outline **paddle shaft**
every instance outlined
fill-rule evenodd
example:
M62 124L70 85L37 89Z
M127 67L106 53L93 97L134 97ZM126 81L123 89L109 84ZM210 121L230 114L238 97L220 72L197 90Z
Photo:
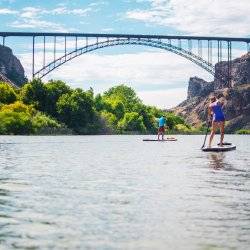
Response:
M207 122L207 128L206 133L203 144L201 148L201 149L204 148L206 142L207 134L208 136L209 126L209 122Z

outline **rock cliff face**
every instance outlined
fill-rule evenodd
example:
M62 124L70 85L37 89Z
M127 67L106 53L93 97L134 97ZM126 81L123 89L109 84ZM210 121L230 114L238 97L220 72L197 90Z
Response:
M185 117L186 121L195 126L199 126L203 124L207 117L207 108L209 101L209 97L214 96L223 96L224 104L224 111L226 118L226 132L232 132L243 128L250 129L250 51L249 53L232 61L232 88L228 88L225 77L224 81L220 81L216 79L218 75L227 75L227 66L226 62L217 63L215 68L216 72L214 82L207 82L197 77L190 78L188 88L188 96L186 100L173 109L174 112Z
M20 62L13 54L11 49L5 46L1 46L0 44L0 67L1 79L3 79L5 77L9 79L10 81L18 86L20 86L25 83L27 79L26 79L24 75L24 71L23 67Z
M188 90L188 94L187 99L190 100L193 98L198 97L204 97L211 93L214 89L214 82L207 82L200 78L196 77L191 77L189 81Z
M232 61L232 74L231 83L233 87L236 86L248 83L250 83L250 52L241 57L236 59ZM229 87L225 84L227 77L227 62L220 62L215 65L215 78L214 82L215 84L214 88L216 89L220 89L225 87ZM222 77L223 81L218 81L219 77Z
M9 84L10 85L15 88L19 87L18 86L4 75L5 74L0 73L0 82L4 82Z

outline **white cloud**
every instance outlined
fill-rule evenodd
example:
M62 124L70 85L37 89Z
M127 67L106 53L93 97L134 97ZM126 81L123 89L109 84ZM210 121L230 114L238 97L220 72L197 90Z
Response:
M68 15L85 16L90 12L92 11L92 7L74 9L70 9L64 6L62 6L52 9L46 9L34 7L30 7L28 6L19 11L14 11L7 9L0 9L0 14L13 14L17 14L18 18L18 19L9 24L10 27L28 29L28 28L45 29L57 32L70 32L77 31L77 29L73 28L67 28L61 23L52 22L47 20L48 19L44 20L45 16L52 15Z
M74 31L74 29L68 29L66 28L62 25L58 23L51 22L42 20L35 18L31 18L29 19L20 21L16 21L12 22L9 26L11 27L18 28L31 28L44 29L48 29L52 30L56 32L63 32Z
M40 8L30 7L26 7L21 10L23 11L19 13L21 18L26 18L31 19L38 18L40 13L41 13L41 9Z
M43 10L42 13L43 14L61 15L73 15L86 16L87 14L88 13L92 11L92 8L88 7L84 9L78 8L80 9L69 9L64 6L63 7L59 7L51 10Z
M73 15L84 16L88 13L92 11L92 8L90 7L84 8L70 9L65 6L61 6L53 9L45 9L33 7L27 7L23 8L20 12L19 11L20 17L31 18L38 18L39 16L46 15Z
M93 2L88 5L94 7L95 6L106 5L110 4L106 1L95 1L97 2Z
M74 28L66 28L63 24L59 23L51 22L46 20L42 20L41 17L46 14L56 15L63 14L69 14L82 15L87 13L87 12L91 10L89 8L82 10L84 9L75 9L71 10L64 8L66 7L55 8L57 9L47 10L43 9L34 7L26 7L21 10L23 11L18 12L19 19L9 24L10 27L27 29L30 28L52 30L56 32L69 32L76 31L76 29Z
M168 109L179 104L184 100L187 98L187 87L182 87L184 88L177 88L165 90L149 91L139 91L138 94L139 97L145 104L160 107L158 108Z
M134 83L137 88L143 89L142 85L156 85L156 87L160 85L171 86L176 83L180 83L185 79L187 80L191 74L195 72L194 68L205 77L209 75L207 74L201 73L199 67L187 62L186 60L174 55L170 53L158 52L140 52L142 53L130 54L107 55L99 54L87 54L77 58L73 61L67 64L57 71L53 72L51 75L58 78L64 71L64 75L69 81L79 78L77 79L85 78L85 81L96 83L94 81L108 83L111 81L112 83L116 82L120 83L124 82L129 83ZM185 74L181 69L185 68ZM77 64L77 67L73 66ZM74 79L73 76L77 76Z
M250 17L249 13L250 7L250 0L244 0L237 1L233 0L198 0L200 1L194 0L148 0L150 3L150 9L139 9L127 11L126 18L130 19L137 20L173 28L180 31L190 34L201 35L205 35L238 36L250 36Z
M17 11L6 8L1 8L0 11L0 15L6 15L13 14L17 14L18 12Z

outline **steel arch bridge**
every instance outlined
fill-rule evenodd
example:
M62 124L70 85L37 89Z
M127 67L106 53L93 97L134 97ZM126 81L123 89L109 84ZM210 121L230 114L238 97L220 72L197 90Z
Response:
M156 35L115 34L101 34L79 33L43 33L21 32L0 32L3 46L5 46L7 37L32 37L32 78L42 78L65 63L83 54L102 48L121 45L121 46L130 45L135 45L148 46L161 49L172 52L189 60L202 68L211 74L216 79L223 82L227 82L227 86L231 88L232 55L233 45L236 44L241 46L245 46L247 52L250 52L250 38L211 37L193 36L178 36ZM215 64L223 61L227 63L227 72L223 75L215 72ZM36 55L37 51L36 44L39 42L36 40L40 40L39 44L43 57L42 63L37 70L36 68ZM51 44L50 53L53 52L53 57L49 62L47 56L48 52L47 43ZM59 49L60 44L63 48Z
M162 42L161 40L142 39L128 38L121 38L123 39L115 38L117 39L108 40L100 42L92 43L94 44L83 46L85 47L78 48L60 57L46 65L35 73L34 76L40 78L44 77L46 75L63 64L73 59L74 58L86 53L99 49L107 47L115 46L120 45L141 45L153 47L166 50L172 52L185 58L193 62L209 72L209 73L213 75L215 74L215 70L214 66L206 61L202 58L182 48L180 48L169 43Z

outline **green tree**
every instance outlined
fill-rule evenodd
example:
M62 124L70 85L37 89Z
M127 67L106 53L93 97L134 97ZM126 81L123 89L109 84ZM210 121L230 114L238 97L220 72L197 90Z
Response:
M51 118L40 112L37 112L32 105L27 105L19 101L15 101L17 102L6 105L2 105L0 109L0 134L26 134L41 133L41 131L46 132L50 130L55 133L62 128L62 125L52 118ZM63 126L64 131L67 131L67 127Z
M41 111L45 111L46 109L46 90L45 86L40 79L34 79L34 80L28 83L23 86L20 92L20 99L26 104L30 104L34 105L34 107Z
M1 111L6 111L17 112L21 113L19 112L28 113L30 115L34 114L36 112L32 105L26 105L20 101L16 101L16 102L6 105L3 105L0 110Z
M104 102L103 108L108 112L113 113L119 121L122 117L123 118L125 111L125 107L124 105L120 100L116 99L106 99Z
M134 105L133 111L134 111L138 113L139 115L143 117L143 123L145 126L147 131L153 133L157 130L157 125L155 117L151 106L147 106L143 104L139 103L138 103Z
M11 103L16 101L17 97L17 96L14 89L6 83L2 82L0 82L0 103L7 104Z
M176 131L183 134L183 133L186 134L192 133L192 130L184 124L176 124L174 128L175 128Z
M90 95L80 89L76 89L70 93L65 94L60 97L57 103L57 111L59 115L59 120L63 122L68 126L73 129L78 133L82 134L86 134L88 133L91 126L91 123L93 123L95 116L94 106L94 102Z
M14 102L16 103L5 105L3 105L0 110L0 134L28 134L32 132L33 131L32 126L32 121L31 123L32 117L33 109L31 106L27 106L20 102Z
M134 90L131 88L122 84L111 88L103 94L104 99L118 100L123 103L124 106L126 111L132 111L133 105L135 105L137 103L141 103L141 101L137 96Z
M123 119L123 117L125 113L125 109L124 104L120 101L115 101L111 103L112 108L113 112L119 121L122 117Z
M21 112L20 113L16 112L8 111L4 111L0 112L0 134L16 134L14 135L23 134L28 134L32 133L33 129L32 128L31 116L29 114Z
M34 133L40 134L42 133L46 133L50 131L51 130L55 133L56 133L56 129L60 129L62 126L55 120L49 117L44 114L40 113L42 112L37 112L33 118L32 119L32 125Z
M125 114L123 118L123 119L118 122L118 128L121 132L124 131L130 131L145 132L146 130L146 128L144 124L143 123L143 117L141 116L136 112L130 112Z
M103 111L100 113L102 118L105 120L105 124L108 129L112 132L116 132L117 119L115 115L112 113L108 112L104 110L105 111Z
M166 114L166 118L167 122L166 120L167 125L169 128L170 129L174 129L174 128L177 124L181 124L185 126L186 126L184 119L179 116L176 115L171 112L167 113Z
M44 110L43 111L52 116L57 117L57 111L56 104L59 98L63 95L67 93L71 93L72 91L69 86L67 86L65 82L58 80L59 81L54 81L52 80L45 84L46 95L45 100Z
M105 106L104 101L101 95L102 94L97 94L95 98L94 99L94 105L97 111L101 111L105 109L104 104Z

